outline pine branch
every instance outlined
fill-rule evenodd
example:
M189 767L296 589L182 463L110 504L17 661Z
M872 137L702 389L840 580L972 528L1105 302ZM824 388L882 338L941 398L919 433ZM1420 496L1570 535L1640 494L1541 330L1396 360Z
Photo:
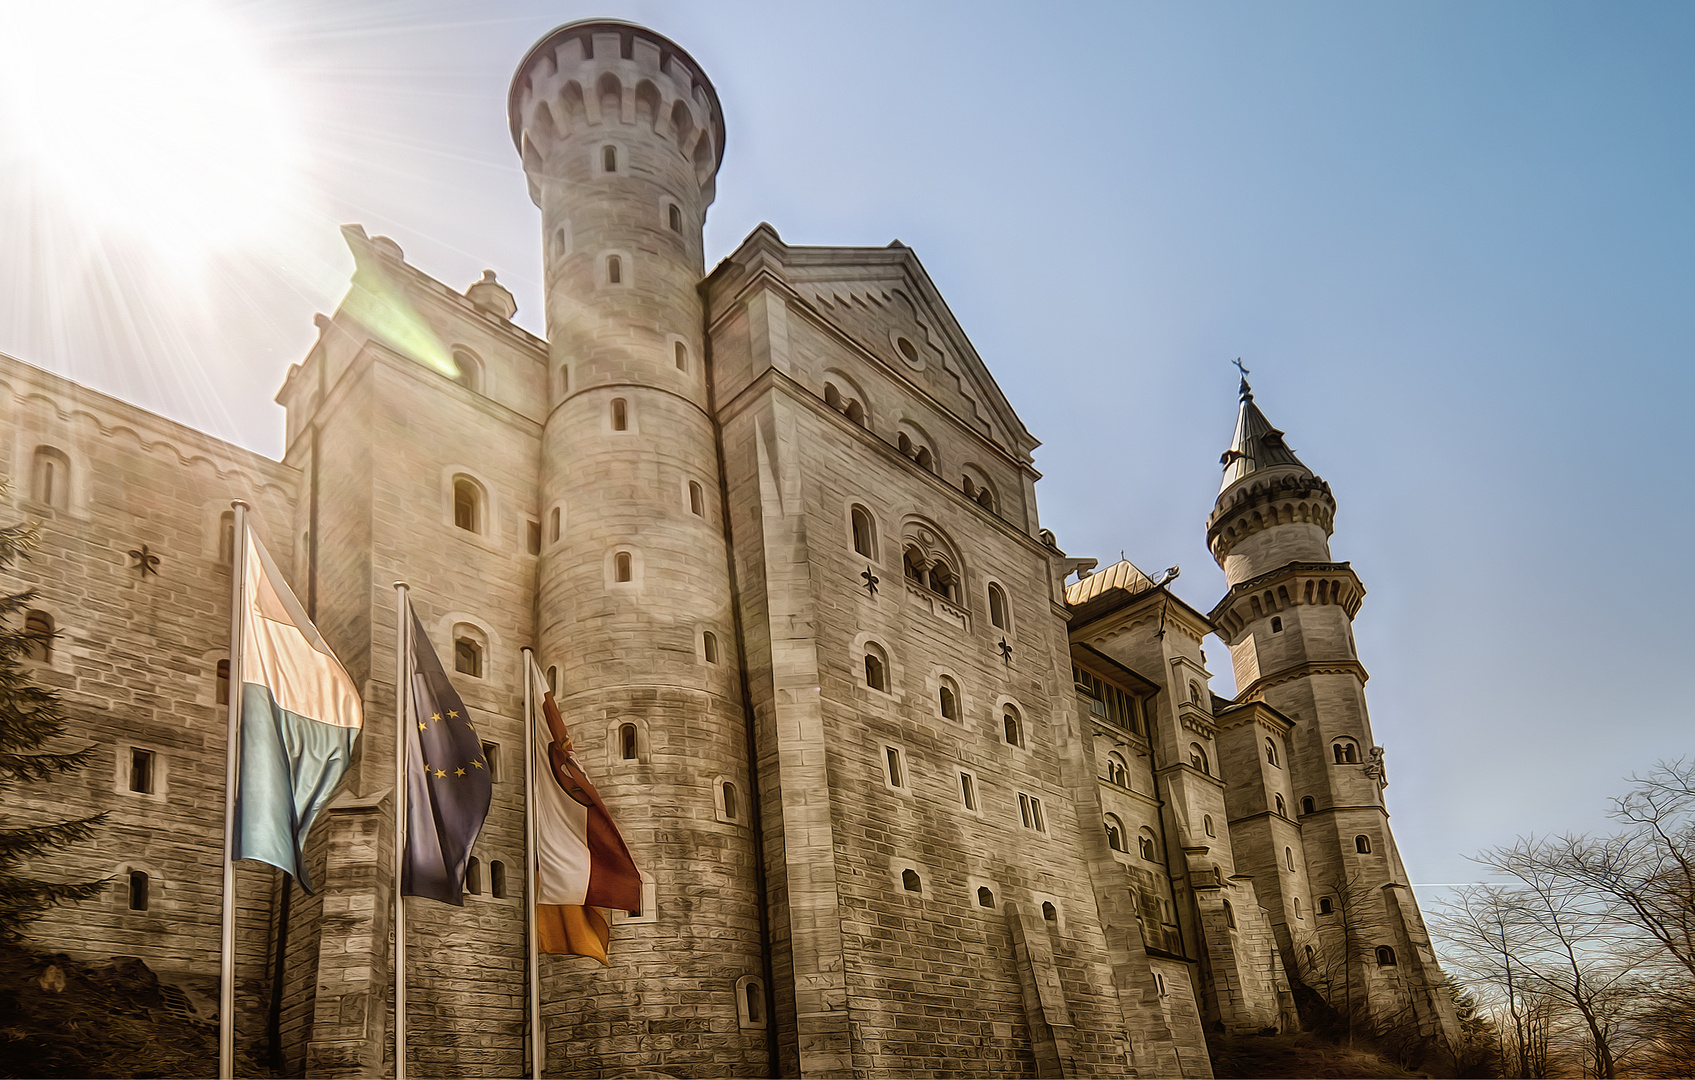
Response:
M27 881L0 875L0 940L15 940L27 922L40 917L48 908L92 899L109 887L113 879L72 883Z
M0 880L4 880L3 875L20 860L37 857L52 849L92 839L94 827L102 823L109 814L103 812L86 818L50 824L0 830Z

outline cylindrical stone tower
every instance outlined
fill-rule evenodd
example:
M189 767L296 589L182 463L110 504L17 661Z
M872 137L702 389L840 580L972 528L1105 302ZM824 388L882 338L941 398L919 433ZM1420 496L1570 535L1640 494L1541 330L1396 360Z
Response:
M1348 562L1334 563L1329 545L1337 505L1328 485L1298 459L1259 409L1244 377L1235 436L1223 459L1225 477L1206 531L1209 546L1231 589L1210 616L1231 651L1240 700L1263 700L1294 721L1289 777L1316 910L1285 959L1291 977L1326 990L1334 1007L1351 1004L1377 1025L1405 1025L1450 1051L1459 1044L1457 1021L1389 825L1382 789L1386 784L1382 751L1375 747L1363 689L1367 675L1357 656L1352 625L1366 591Z
M558 696L571 734L652 888L645 911L614 922L611 968L569 959L545 968L551 1070L652 1069L676 1075L770 1075L765 1048L761 956L743 708L734 639L716 449L703 360L703 224L722 154L724 129L718 97L698 65L675 44L646 28L592 20L560 27L535 45L517 68L508 113L543 229L551 394L540 471L543 546L538 573L538 651L543 667L557 668Z

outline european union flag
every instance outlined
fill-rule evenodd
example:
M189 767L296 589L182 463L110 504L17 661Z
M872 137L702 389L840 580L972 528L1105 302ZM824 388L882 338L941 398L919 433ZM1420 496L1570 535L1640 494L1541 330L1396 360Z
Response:
M402 895L422 896L462 907L466 865L491 803L492 781L477 733L414 612L412 616L411 670L414 710L408 741L407 794L407 840L402 872Z

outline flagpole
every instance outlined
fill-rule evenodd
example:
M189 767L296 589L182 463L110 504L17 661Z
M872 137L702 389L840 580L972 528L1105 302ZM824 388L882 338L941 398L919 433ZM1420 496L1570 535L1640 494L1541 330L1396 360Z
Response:
M246 603L246 516L248 505L239 499L231 502L233 510L233 542L230 643L228 665L225 816L222 855L222 897L220 961L219 1052L219 1075L222 1080L231 1080L234 1075L234 921L235 903L233 853L237 781L240 763L239 722L242 680L242 636Z
M532 1080L540 1080L545 1063L545 1041L543 1037L541 1010L537 914L535 821L533 812L535 787L534 694L534 665L532 649L523 648L525 723L525 820L526 866L525 881L527 955L529 982L529 1016L532 1048L531 1071Z
M394 952L395 1004L395 1080L404 1080L406 1073L406 951L404 898L401 893L407 830L407 704L409 697L407 684L410 667L410 635L407 620L409 605L407 582L398 581L394 583L397 594L396 702L395 775L395 839L393 872L395 948Z

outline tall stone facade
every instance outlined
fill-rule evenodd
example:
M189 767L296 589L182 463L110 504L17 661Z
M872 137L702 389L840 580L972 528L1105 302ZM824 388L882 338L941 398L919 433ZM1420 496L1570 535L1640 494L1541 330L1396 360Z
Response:
M463 908L408 900L411 1068L433 1076L507 1076L527 1067L521 648L532 647L645 877L642 909L614 914L613 963L543 957L543 1017L551 1075L1211 1075L1204 1034L1289 1028L1300 984L1377 1021L1451 1040L1454 1020L1390 834L1349 626L1364 590L1326 546L1335 503L1247 399L1209 536L1232 590L1209 616L1131 566L1067 557L1038 520L1031 437L909 248L793 248L763 225L708 274L701 239L726 132L716 94L699 65L668 39L627 23L562 26L524 57L511 89L512 132L544 230L547 339L525 333L492 273L460 294L412 267L392 240L344 230L357 267L348 294L278 395L288 414L285 459L275 463L7 358L0 358L0 471L18 480L7 514L44 523L41 553L16 571L62 636L35 664L101 755L93 770L24 792L21 814L69 803L114 811L103 837L63 860L66 871L114 873L122 888L37 923L39 943L88 956L139 955L201 1010L215 999L230 499L239 497L364 694L368 722L354 770L310 841L315 896L254 863L239 866L237 1040L293 1074L392 1076L394 582L403 581L486 741L496 792ZM1240 695L1212 695L1202 642L1212 632L1231 645Z

